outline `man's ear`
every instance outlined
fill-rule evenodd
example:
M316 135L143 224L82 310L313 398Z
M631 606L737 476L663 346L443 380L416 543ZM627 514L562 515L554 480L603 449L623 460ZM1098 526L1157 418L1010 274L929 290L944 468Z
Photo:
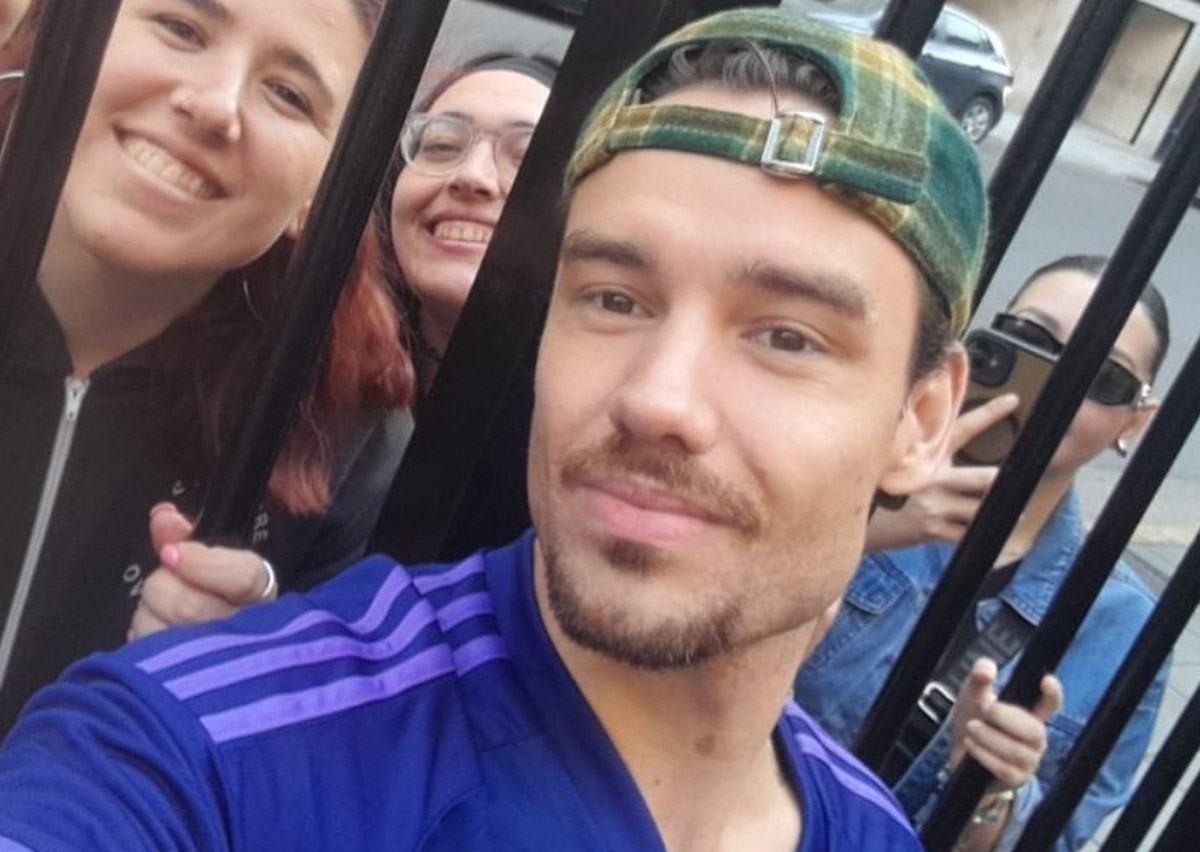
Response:
M944 363L912 384L897 427L892 449L892 462L879 484L879 491L888 496L901 497L919 490L929 482L948 451L953 427L963 401L968 375L969 363L963 347L955 342L948 350Z
M304 203L299 211L293 219L287 226L284 233L287 237L293 241L298 241L300 236L307 224L314 200L310 199Z

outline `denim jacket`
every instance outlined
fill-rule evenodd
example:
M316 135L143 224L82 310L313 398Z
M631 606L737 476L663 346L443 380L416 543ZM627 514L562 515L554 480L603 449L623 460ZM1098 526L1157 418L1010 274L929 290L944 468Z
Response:
M836 620L796 679L796 701L842 743L850 744L954 553L953 544L938 543L867 555L852 581ZM1054 782L1068 754L1155 604L1153 596L1123 561L1113 571L1055 673L1064 686L1064 707L1048 724L1049 745L1035 780L1019 792L1012 815L996 849L1011 849L1046 789ZM975 620L981 629L1006 604L1034 626L1040 622L1084 539L1077 497L1073 493L1064 500L1000 596L978 602ZM1077 849L1085 844L1105 817L1128 800L1135 772L1148 747L1166 681L1166 665L1157 676L1055 846L1059 852ZM939 773L948 755L950 731L947 723L895 787L896 795L918 824L930 812L940 790ZM1012 671L1011 661L1000 674L1001 685Z

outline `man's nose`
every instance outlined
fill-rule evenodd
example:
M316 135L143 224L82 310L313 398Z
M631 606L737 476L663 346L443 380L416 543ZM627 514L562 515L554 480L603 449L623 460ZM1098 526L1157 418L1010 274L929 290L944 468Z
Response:
M666 440L677 442L689 453L699 455L713 447L719 428L719 417L716 402L720 389L717 385L715 347L709 345L696 323L668 322L649 333L613 401L609 416L618 430L640 441L653 442Z

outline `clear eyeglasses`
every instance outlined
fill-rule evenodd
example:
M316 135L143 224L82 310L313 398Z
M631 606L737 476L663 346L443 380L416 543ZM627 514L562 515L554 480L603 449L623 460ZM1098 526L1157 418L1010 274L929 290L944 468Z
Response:
M413 113L406 122L400 137L401 152L406 164L423 174L437 177L451 175L465 162L473 149L483 139L490 139L498 178L506 188L511 186L527 151L534 128L529 125L514 125L498 131L483 130L469 118L452 114Z

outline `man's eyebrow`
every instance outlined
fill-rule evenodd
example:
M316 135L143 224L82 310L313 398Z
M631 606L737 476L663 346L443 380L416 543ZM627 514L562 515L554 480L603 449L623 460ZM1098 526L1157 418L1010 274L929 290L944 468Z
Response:
M601 261L632 270L645 270L654 266L654 259L642 248L630 241L608 237L584 230L572 232L564 239L561 255L563 262Z
M873 312L873 306L861 287L848 277L835 272L801 273L773 264L756 262L736 270L733 279L738 283L755 287L783 297L797 297L823 304L842 316L859 321L866 320Z
M218 0L178 0L195 9L197 13L214 20L227 24L232 23L235 17L230 8Z

